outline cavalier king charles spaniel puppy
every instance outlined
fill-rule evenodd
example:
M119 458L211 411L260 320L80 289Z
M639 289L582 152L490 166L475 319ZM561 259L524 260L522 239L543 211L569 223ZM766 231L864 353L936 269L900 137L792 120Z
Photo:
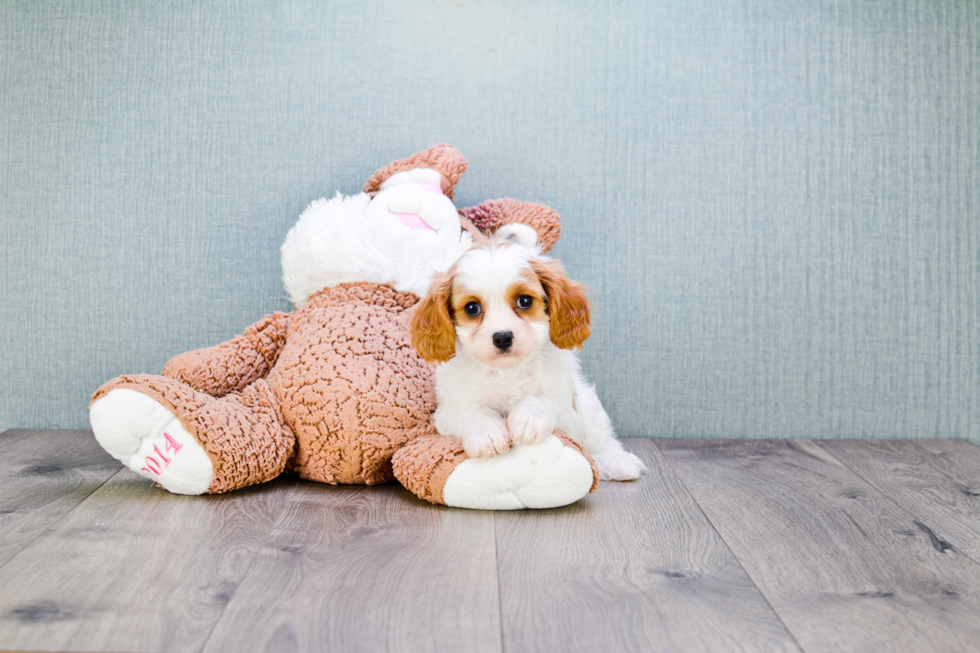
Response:
M469 457L486 457L506 452L512 446L537 442L559 430L585 447L593 456L603 480L635 480L646 467L639 458L623 449L592 385L584 379L575 352L590 335L589 305L583 287L567 278L559 261L541 255L532 229L523 225L508 225L492 240L469 250L443 275L433 282L425 298L413 309L410 330L413 346L426 361L440 363L435 374L437 405L434 423L440 435L460 437Z

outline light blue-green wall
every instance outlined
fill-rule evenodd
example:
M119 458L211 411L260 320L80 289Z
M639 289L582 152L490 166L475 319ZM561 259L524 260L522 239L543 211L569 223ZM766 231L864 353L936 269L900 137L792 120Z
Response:
M85 427L87 396L103 381L123 372L156 372L173 354L225 340L268 312L288 308L278 276L278 245L306 203L337 190L356 191L376 167L439 141L455 143L472 162L457 197L463 205L506 195L547 203L562 213L565 231L557 253L592 290L596 325L583 359L621 434L658 436L807 437L980 437L980 2L822 2L739 0L727 2L447 2L414 0L385 2L145 3L141 2L0 3L0 227L2 264L0 427Z

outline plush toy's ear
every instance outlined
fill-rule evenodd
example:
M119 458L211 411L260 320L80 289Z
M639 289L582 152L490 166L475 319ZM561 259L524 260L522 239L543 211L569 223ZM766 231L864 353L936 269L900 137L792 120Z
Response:
M451 201L454 197L454 190L461 176L467 170L468 162L456 148L445 144L439 144L405 159L399 160L391 163L374 173L363 188L363 192L368 193L378 192L385 181L397 173L423 168L439 171L442 191Z
M489 200L475 207L464 208L459 212L470 220L483 234L490 235L496 232L505 225L518 224L525 225L535 231L537 243L541 245L543 253L549 251L557 241L561 233L560 218L557 212L546 206L529 202L524 202L508 198Z
M412 310L410 333L413 346L423 359L431 363L445 362L451 359L455 353L456 334L450 311L450 306L452 287L452 276L448 273L433 281L426 295Z
M540 280L548 298L548 311L550 318L550 338L554 345L562 349L581 349L584 341L590 337L590 317L589 304L582 285L568 279L560 263L555 260L538 260L530 263Z

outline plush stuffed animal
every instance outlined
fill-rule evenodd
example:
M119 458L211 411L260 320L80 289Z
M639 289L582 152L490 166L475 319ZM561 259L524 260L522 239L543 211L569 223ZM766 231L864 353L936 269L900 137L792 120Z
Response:
M434 273L444 272L473 243L470 230L487 234L507 228L515 238L536 239L548 250L561 234L558 214L544 206L502 198L457 211L451 200L468 163L456 149L442 144L382 168L371 177L360 194L317 200L303 213L281 247L284 285L297 310L266 316L231 341L179 355L166 364L161 375L126 375L107 382L92 395L90 420L98 443L120 462L175 494L221 493L272 479L288 471L305 479L334 484L378 484L397 479L414 494L433 503L480 509L544 508L570 504L595 489L599 477L589 453L561 434L487 459L468 459L458 439L437 435L430 421L435 408L433 370L411 347L407 331L407 312L425 291Z

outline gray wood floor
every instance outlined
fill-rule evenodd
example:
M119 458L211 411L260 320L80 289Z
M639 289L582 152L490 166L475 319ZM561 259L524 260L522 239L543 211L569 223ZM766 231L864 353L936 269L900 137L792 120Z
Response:
M105 455L88 431L8 431L0 435L0 649L36 651L862 651L980 651L980 448L961 441L798 441L628 440L626 446L646 461L651 472L634 484L603 483L595 495L561 510L492 513L456 510L424 504L396 485L379 487L329 486L286 479L218 497L178 497L152 486Z

